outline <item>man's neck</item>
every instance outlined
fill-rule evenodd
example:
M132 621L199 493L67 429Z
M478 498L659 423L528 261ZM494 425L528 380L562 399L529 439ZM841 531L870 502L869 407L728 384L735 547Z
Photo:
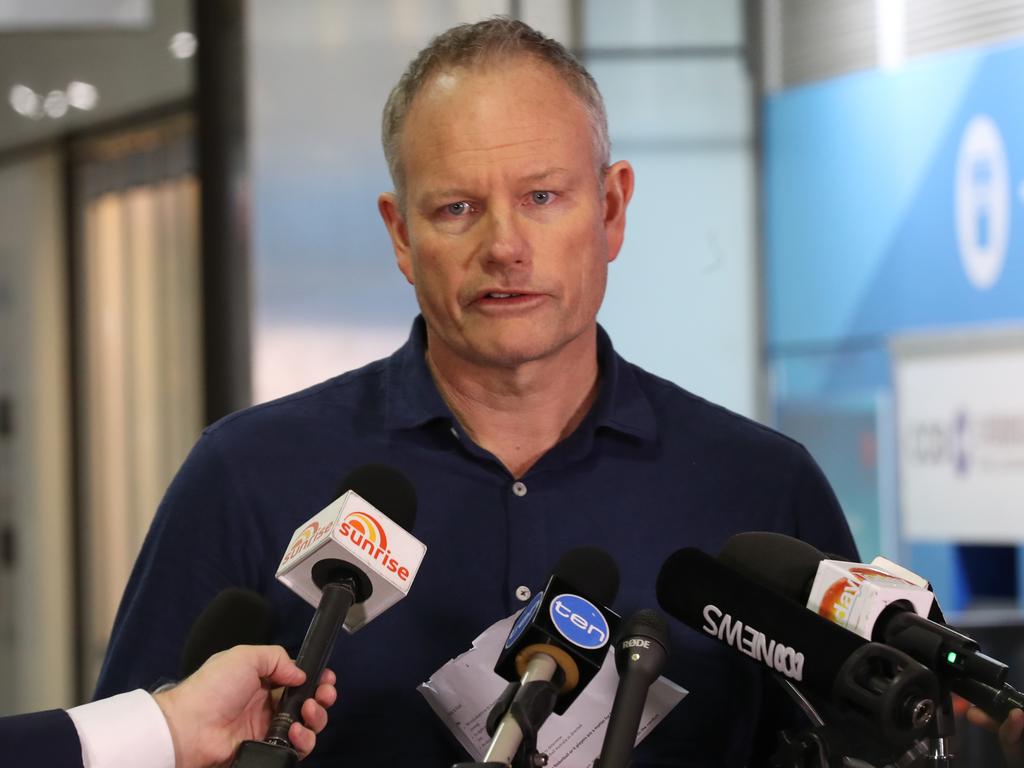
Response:
M584 418L596 399L598 390L598 372L595 331L589 338L576 339L550 358L531 361L510 368L476 364L442 352L432 354L429 345L426 356L428 367L443 398L469 436L481 447L494 454L515 477L521 477L551 448L574 431Z

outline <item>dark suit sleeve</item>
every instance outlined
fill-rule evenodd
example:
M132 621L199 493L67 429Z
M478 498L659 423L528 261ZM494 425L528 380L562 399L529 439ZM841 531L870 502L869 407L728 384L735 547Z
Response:
M82 748L77 731L69 715L63 710L51 710L44 712L0 718L0 751L4 765L19 766L46 766L50 768L83 768Z

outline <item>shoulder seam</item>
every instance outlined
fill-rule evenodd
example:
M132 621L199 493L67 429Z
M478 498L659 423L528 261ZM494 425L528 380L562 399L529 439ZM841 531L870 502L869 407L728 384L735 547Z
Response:
M238 419L275 408L307 399L328 390L349 386L366 376L377 374L388 358L374 361L360 368L343 373L302 390L277 398L250 406L231 413L219 419L202 430L202 434L213 434L226 425Z
M632 368L642 374L648 380L665 390L669 390L694 402L702 404L718 412L728 418L738 420L756 428L766 434L781 438L803 451L807 450L805 446L797 440L774 428L749 417L735 412L719 404L698 395L669 380L645 370L634 364L628 363Z

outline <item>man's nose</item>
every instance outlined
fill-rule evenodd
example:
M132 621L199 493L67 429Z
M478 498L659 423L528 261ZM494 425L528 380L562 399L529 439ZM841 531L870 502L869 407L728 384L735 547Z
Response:
M522 265L529 260L529 246L513 206L497 206L490 209L487 214L487 238L483 256L488 263L501 266Z

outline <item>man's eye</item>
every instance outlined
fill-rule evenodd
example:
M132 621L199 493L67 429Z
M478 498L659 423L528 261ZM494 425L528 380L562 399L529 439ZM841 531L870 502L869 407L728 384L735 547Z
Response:
M462 216L470 210L470 206L467 202L462 201L449 204L445 207L446 212L454 216Z
M531 198L533 203L539 205L547 205L554 199L554 195L550 192L546 191L536 191L531 193Z

